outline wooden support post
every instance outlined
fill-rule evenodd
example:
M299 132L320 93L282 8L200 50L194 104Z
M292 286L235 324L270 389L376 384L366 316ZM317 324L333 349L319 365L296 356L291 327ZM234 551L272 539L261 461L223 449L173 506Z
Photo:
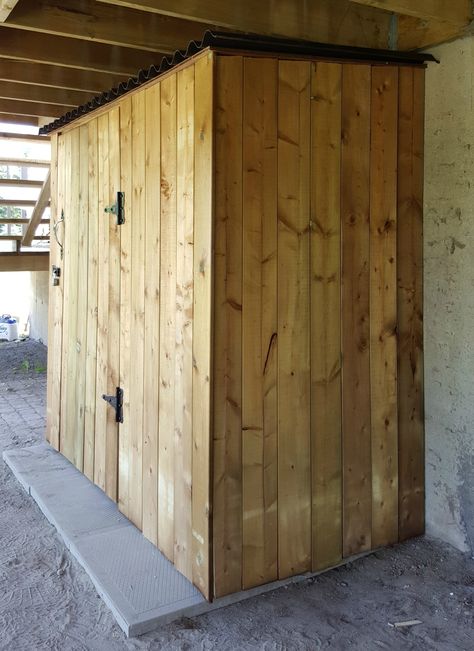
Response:
M30 246L35 234L36 229L40 222L43 215L44 211L48 204L50 199L50 171L45 180L36 204L28 227L22 241L23 246Z

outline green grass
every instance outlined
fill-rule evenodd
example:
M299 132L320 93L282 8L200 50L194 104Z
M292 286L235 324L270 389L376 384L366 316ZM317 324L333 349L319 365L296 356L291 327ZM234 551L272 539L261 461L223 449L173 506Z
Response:
M20 365L20 369L26 372L28 372L32 369L32 365L30 361L26 359L22 361ZM42 373L46 372L47 368L39 363L35 363L34 367L33 368L35 372L39 374Z

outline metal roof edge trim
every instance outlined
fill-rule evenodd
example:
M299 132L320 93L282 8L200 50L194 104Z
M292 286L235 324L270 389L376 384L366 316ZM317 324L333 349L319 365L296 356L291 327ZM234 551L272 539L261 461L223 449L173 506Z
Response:
M406 52L326 44L315 42L260 35L206 30L201 41L191 41L185 50L177 50L171 57L164 56L160 63L140 70L136 76L123 81L116 87L94 97L88 102L68 112L61 117L40 128L39 135L45 135L55 131L107 104L161 75L207 48L238 50L307 56L333 59L371 61L388 64L393 63L410 65L418 65L437 61L432 54L420 52Z

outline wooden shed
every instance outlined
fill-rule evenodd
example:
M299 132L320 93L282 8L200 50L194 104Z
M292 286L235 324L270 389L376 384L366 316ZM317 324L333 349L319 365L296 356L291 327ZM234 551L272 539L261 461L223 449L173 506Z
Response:
M422 318L422 224L424 67L421 55L322 48L309 44L229 39L225 49L216 37L174 66L169 62L154 74L96 102L52 125L52 210L57 238L50 247L55 279L51 287L48 375L48 441L119 504L119 509L210 599L295 575L331 567L355 555L417 535L424 531L424 465Z

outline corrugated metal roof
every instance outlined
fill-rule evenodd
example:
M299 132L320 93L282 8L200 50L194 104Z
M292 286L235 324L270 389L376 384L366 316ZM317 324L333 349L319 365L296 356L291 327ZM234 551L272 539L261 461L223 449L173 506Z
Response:
M136 77L131 77L113 88L93 98L88 102L76 108L49 124L40 128L40 135L48 134L105 105L164 73L205 49L263 52L339 60L367 61L390 64L421 65L427 62L436 60L431 54L419 52L405 52L325 44L315 42L257 35L226 32L209 31L205 32L201 41L191 41L185 50L178 50L170 57L163 57L160 63L139 71Z

